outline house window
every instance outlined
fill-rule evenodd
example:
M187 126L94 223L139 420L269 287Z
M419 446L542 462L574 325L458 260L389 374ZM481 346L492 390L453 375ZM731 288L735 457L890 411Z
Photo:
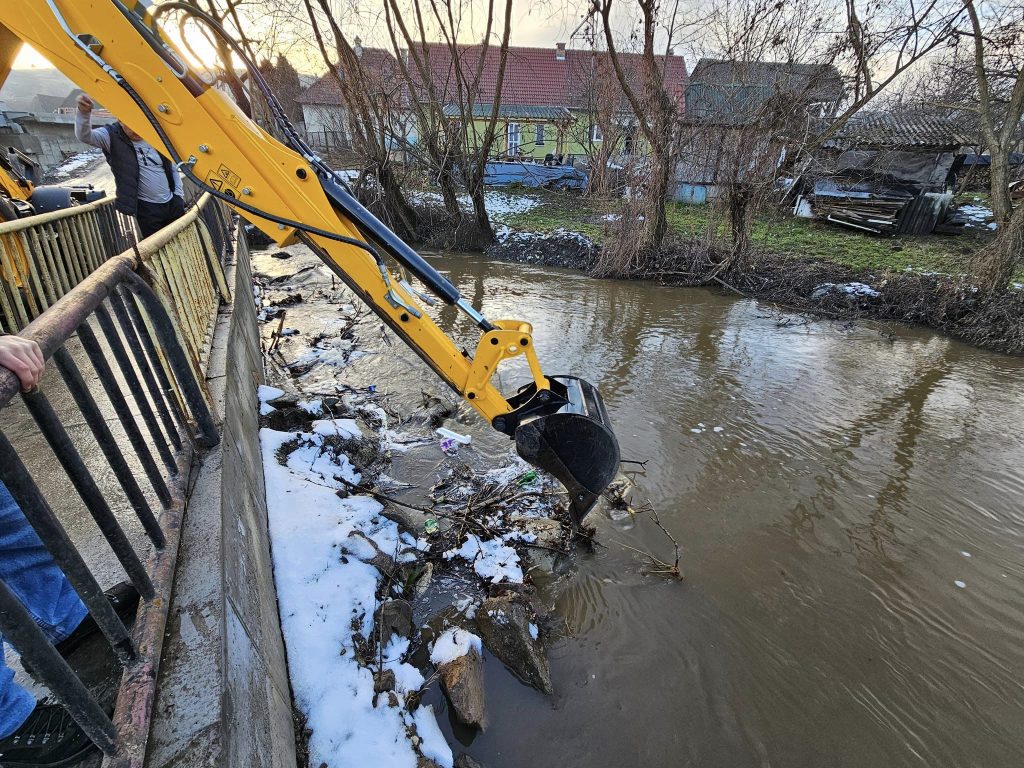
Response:
M600 127L596 124L591 124L590 129L590 141L593 143L598 143L603 141L603 134Z
M507 128L507 154L518 154L521 143L521 126L517 123L508 123Z
M544 132L545 128L545 124L538 124L536 127L536 135L535 144L538 146L542 146L545 142Z

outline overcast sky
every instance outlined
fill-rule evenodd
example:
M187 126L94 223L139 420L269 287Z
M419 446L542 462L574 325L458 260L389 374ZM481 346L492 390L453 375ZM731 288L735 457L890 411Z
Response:
M587 0L515 0L513 8L512 45L523 46L554 47L557 42L566 42L571 47L583 47L585 43L580 34L574 41L571 36L580 26ZM352 36L361 35L365 45L385 45L387 41L385 25L377 2L359 4L358 0L332 0L338 9L337 16L342 19L346 32ZM299 0L270 0L270 4L295 2L292 16L300 21L300 31L281 32L281 47L287 49L296 67L304 71L322 71L325 67L313 51L303 54L297 50L294 42L297 38L301 44L311 43L305 13ZM473 0L469 5L473 12L467 15L467 23L462 35L466 42L475 42L481 36L486 7L485 0ZM45 58L25 47L13 65L17 68L50 67ZM621 27L628 28L628 20L623 18ZM499 14L503 4L495 2ZM258 7L259 0L254 0L252 8ZM200 51L209 47L198 45Z

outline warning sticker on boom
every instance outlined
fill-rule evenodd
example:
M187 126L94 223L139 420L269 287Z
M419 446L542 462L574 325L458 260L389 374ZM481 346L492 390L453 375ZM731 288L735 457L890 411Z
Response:
M205 181L210 186L215 189L233 197L237 197L237 190L241 183L241 177L225 165L221 164L218 169L209 173Z

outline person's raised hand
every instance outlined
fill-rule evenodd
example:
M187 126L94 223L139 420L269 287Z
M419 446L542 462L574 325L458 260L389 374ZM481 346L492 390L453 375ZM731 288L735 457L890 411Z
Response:
M12 335L0 336L0 366L7 368L18 376L24 391L29 391L39 384L44 368L45 362L41 349L35 341Z
M76 98L78 110L84 114L88 114L93 110L94 104L93 100L87 94L81 94Z

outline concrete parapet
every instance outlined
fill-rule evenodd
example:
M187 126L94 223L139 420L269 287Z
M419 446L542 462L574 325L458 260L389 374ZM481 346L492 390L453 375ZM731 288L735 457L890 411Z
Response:
M222 308L214 338L207 379L224 419L222 444L203 458L188 502L146 766L153 768L192 766L294 768L296 764L291 698L270 559L264 480L259 442L256 388L263 380L263 359L253 303L249 260L243 243L233 270L236 304Z

